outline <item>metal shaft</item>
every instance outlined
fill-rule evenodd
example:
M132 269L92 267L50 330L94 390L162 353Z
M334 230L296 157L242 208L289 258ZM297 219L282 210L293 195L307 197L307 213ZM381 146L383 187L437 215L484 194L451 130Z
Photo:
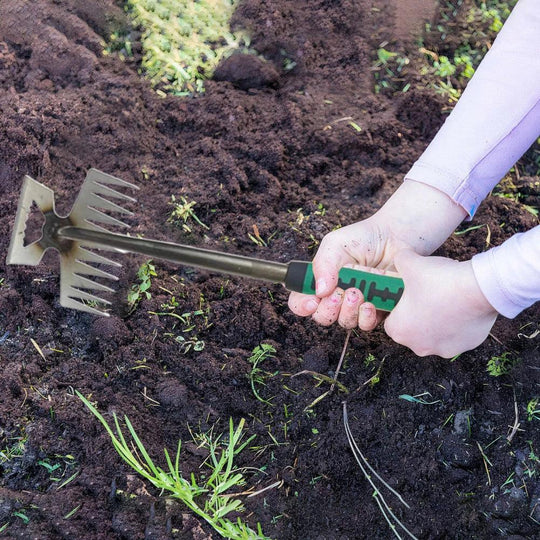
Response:
M274 283L284 283L288 265L284 263L280 263L204 249L167 242L131 237L114 233L90 230L78 227L66 226L59 229L57 233L58 237L83 242L103 249L142 254L154 258L163 259L195 267L203 268L229 274L239 275L267 281Z

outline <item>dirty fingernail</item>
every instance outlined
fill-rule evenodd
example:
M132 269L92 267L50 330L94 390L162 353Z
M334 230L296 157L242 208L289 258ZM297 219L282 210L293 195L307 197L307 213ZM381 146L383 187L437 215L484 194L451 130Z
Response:
M318 307L318 303L317 301L313 299L310 299L305 302L304 307L307 310L305 311L314 312Z
M348 291L346 294L346 300L349 305L352 305L356 304L359 300L359 295L353 291Z

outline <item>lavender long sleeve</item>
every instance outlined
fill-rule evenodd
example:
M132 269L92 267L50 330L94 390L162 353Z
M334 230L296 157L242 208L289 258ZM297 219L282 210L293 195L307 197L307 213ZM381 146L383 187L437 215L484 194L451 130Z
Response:
M448 118L431 143L406 176L406 179L428 184L446 193L472 217L483 199L540 134L540 2L536 0L520 0ZM473 269L481 290L495 309L504 316L513 317L540 299L540 225L527 232L516 236L499 246L472 258Z

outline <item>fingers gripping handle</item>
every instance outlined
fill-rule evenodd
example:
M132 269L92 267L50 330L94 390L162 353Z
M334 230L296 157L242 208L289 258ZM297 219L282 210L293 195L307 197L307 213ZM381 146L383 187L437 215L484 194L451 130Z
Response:
M377 310L390 311L394 308L401 297L404 289L403 279L396 277L372 273L348 268L342 268L339 273L338 286L343 289L354 287L359 289L363 294L366 301L373 303ZM307 294L315 294L315 280L311 263L299 261L291 261L288 266L288 270L285 280L286 289Z

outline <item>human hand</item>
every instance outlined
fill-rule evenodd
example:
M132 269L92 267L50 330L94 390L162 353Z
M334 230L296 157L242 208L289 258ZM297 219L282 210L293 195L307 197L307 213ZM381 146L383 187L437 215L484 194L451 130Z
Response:
M403 279L405 287L403 295L395 308L385 320L384 327L387 334L396 342L406 346L419 356L436 355L449 358L478 346L486 339L497 317L497 312L488 302L479 288L470 261L460 262L441 257L422 257L411 250L407 249L397 253L394 258L395 267Z
M289 298L289 306L294 313L301 316L311 316L317 323L327 326L337 321L344 328L353 328L357 326L364 330L371 330L382 320L383 312L376 312L374 305L365 301L361 291L355 288L344 290L336 286L340 269L346 266L361 270L379 273L388 273L387 269L393 266L393 254L400 249L405 248L406 244L395 239L389 230L378 219L369 219L329 233L322 241L316 256L313 261L313 271L316 278L316 296L292 292Z
M454 203L448 196L433 187L413 181L405 181L377 213L365 220L332 232L324 237L313 261L313 270L316 281L316 296L291 293L289 299L289 308L298 316L311 316L317 323L327 326L337 322L346 329L358 326L361 330L370 331L384 318L384 313L377 312L372 304L365 302L362 293L357 289L342 290L336 287L340 268L344 266L384 273L395 269L393 258L397 252L407 247L421 254L429 254L442 244L466 215L465 211Z

